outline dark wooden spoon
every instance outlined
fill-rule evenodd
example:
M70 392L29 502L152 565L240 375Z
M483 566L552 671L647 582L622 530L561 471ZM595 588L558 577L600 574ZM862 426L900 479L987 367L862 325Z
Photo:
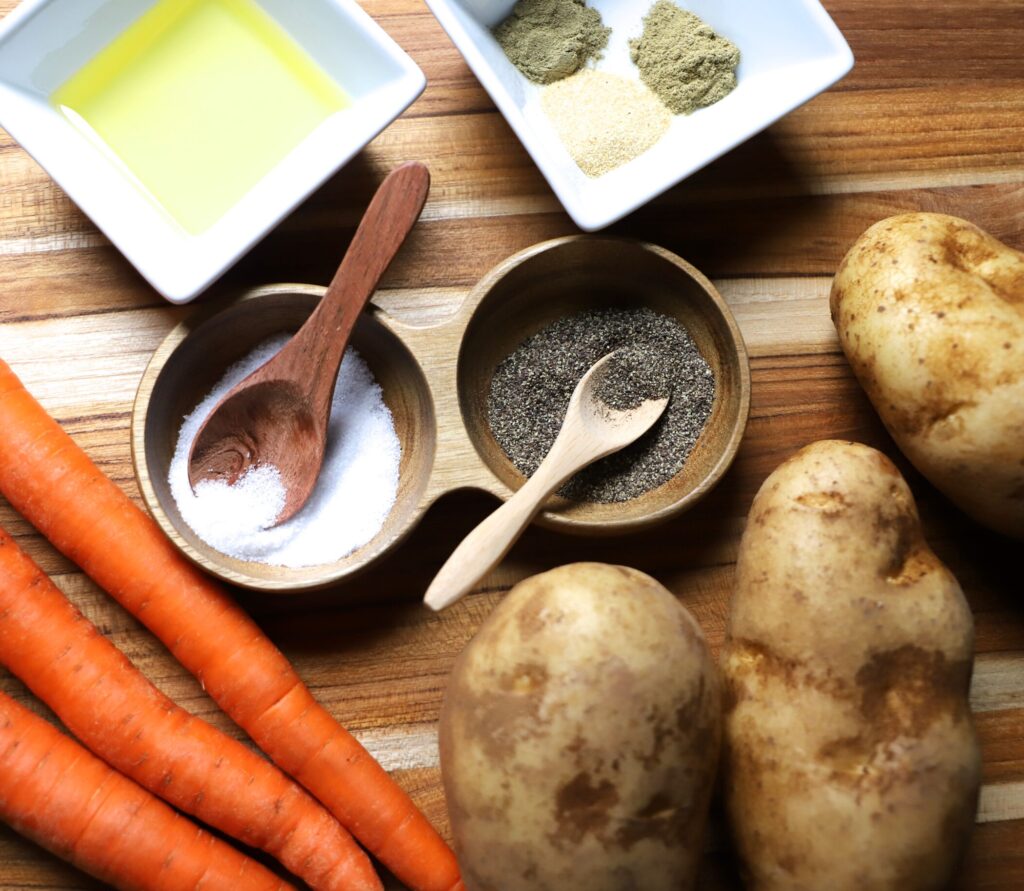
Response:
M323 461L330 410L338 370L355 323L382 276L418 218L429 192L429 170L417 161L400 165L385 179L374 196L323 299L308 320L278 354L239 383L214 408L199 431L190 449L188 472L192 489L202 480L223 480L232 486L251 466L271 465L277 468L286 491L286 502L274 525L287 521L305 504L315 485Z

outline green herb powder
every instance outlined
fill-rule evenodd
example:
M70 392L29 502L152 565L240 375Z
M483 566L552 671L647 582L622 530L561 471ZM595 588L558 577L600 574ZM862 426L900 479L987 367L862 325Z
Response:
M509 17L494 29L495 37L510 60L529 80L542 84L548 84L573 74L592 58L598 58L607 44L610 30L603 26L599 12L586 6L583 0L519 0Z
M740 60L740 52L732 42L716 34L712 28L695 14L682 9L669 0L657 0L643 21L644 27L641 37L630 41L631 58L639 69L642 80L674 114L687 114L720 101L737 86L735 70Z

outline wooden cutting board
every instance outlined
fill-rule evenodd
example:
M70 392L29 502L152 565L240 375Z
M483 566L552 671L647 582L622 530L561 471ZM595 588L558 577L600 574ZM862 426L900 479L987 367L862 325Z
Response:
M535 572L574 560L599 559L632 565L658 577L696 614L716 650L722 642L737 543L756 488L777 464L805 443L825 436L855 439L880 447L900 463L917 495L929 540L961 580L975 613L977 658L972 698L984 754L984 784L978 823L957 889L1024 888L1024 596L1012 570L1019 548L982 531L954 510L901 459L857 386L839 350L826 308L830 277L849 244L873 221L897 211L923 209L966 216L1019 250L1024 245L1024 0L825 0L856 54L857 67L841 84L610 230L665 245L711 275L735 311L752 354L753 408L745 442L724 484L693 513L641 537L595 542L532 529L474 595L443 615L429 615L417 601L450 549L495 505L487 495L452 495L437 505L398 553L367 575L335 591L293 598L241 597L329 709L377 755L439 826L448 831L438 768L435 727L445 679L454 658L510 585ZM273 281L327 282L375 186L390 167L409 158L428 162L435 182L423 219L385 280L379 303L404 318L432 322L452 312L467 289L496 262L533 242L577 231L421 0L363 0L363 5L421 65L430 81L425 95L365 151L291 216L231 272L213 292ZM136 498L127 432L131 399L150 352L187 310L164 303L21 149L0 131L0 354L103 469ZM154 640L0 501L0 521L83 610L163 691L234 736L240 733ZM0 889L86 889L99 885L0 826ZM741 887L720 826L710 842L700 885L716 891ZM33 704L20 683L2 674L0 689ZM0 15L15 4L0 0Z

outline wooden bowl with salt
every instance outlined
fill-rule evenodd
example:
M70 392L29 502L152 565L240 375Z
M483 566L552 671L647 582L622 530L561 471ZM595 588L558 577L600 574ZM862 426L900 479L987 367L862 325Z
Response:
M536 521L552 529L588 535L613 535L644 529L690 508L719 481L735 457L749 412L750 378L746 347L730 310L709 280L682 259L655 245L607 237L573 236L537 244L503 261L473 288L456 314L435 327L412 327L374 307L364 314L351 339L381 385L402 449L397 500L382 528L370 542L339 561L297 569L228 557L203 542L181 518L167 480L179 425L232 363L272 335L297 330L325 291L321 286L285 284L257 288L206 309L177 326L154 353L138 388L132 418L133 461L142 496L157 522L186 556L217 577L249 589L280 593L331 586L361 570L398 545L438 497L460 488L479 488L505 500L525 479L501 449L487 421L487 397L494 370L523 340L558 318L598 307L646 307L680 321L715 374L715 397L709 420L683 467L668 482L627 501L609 503L575 502L555 495Z

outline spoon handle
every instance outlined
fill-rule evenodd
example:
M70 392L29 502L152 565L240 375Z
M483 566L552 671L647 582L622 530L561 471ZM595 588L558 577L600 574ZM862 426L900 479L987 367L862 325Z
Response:
M481 578L499 563L539 511L548 497L564 483L575 471L575 466L566 470L564 463L545 461L514 495L473 529L453 552L432 581L424 597L424 602L434 610L441 610L451 605L471 591Z
M407 162L394 169L380 185L362 219L342 261L317 309L289 346L302 353L316 352L312 366L322 369L313 382L314 394L318 397L324 381L329 381L328 403L332 394L335 374L351 332L363 309L374 293L381 278L419 217L429 192L430 176L428 168L420 162Z

